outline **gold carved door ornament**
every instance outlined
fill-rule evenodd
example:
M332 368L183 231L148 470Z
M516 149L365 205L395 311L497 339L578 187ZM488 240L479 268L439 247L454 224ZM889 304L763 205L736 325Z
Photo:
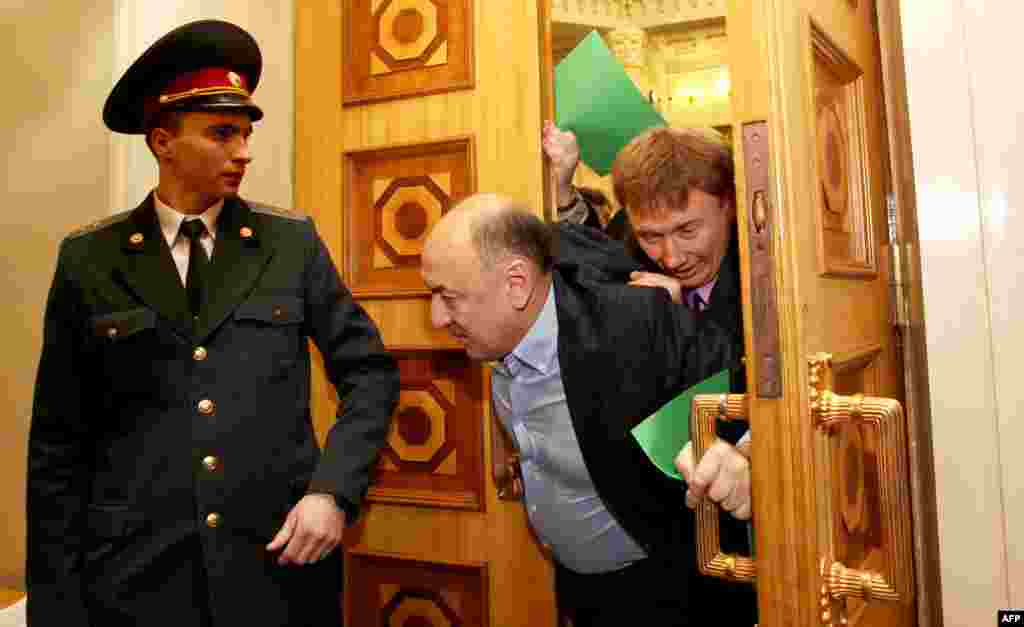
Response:
M810 417L818 435L825 439L831 462L846 465L842 470L854 479L831 487L832 505L828 549L821 559L820 605L822 624L843 624L846 598L868 603L879 601L907 603L912 600L914 587L906 431L902 406L897 400L859 395L844 396L833 392L832 355L820 352L809 359L809 384ZM844 426L869 431L877 443L877 496L884 556L877 569L849 568L842 560L843 548L838 529L863 515L865 482L855 480L864 473L865 460L859 458L860 448L847 437L839 437ZM703 574L735 581L752 582L756 579L756 561L749 557L724 553L721 548L718 504L705 500L696 511L698 565ZM692 406L691 419L696 459L700 459L716 438L717 421L746 421L749 400L745 394L695 395Z
M719 522L719 505L705 498L696 510L697 555L699 568L703 574L739 582L754 582L756 573L756 565L753 557L724 553L721 548ZM716 438L716 425L719 420L746 422L749 414L747 407L747 396L743 394L709 394L695 396L692 402L691 415L691 431L693 435L695 459L700 460Z
M897 400L855 394L847 396L834 393L832 354L819 353L808 358L810 415L817 433L826 440L830 457L849 477L832 490L832 508L828 551L821 559L821 586L819 594L822 625L845 624L846 599L864 603L887 602L908 603L913 599L914 582L906 426L902 406ZM857 480L865 472L856 439L842 436L841 430L852 427L871 436L877 444L877 504L883 557L870 565L875 568L852 568L843 563L844 548L840 528L856 519L865 501L865 482Z

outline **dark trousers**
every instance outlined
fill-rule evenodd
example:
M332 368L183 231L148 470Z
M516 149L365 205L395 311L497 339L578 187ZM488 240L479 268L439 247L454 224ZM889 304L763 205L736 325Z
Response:
M693 627L707 625L738 627L750 627L756 623L756 597L753 586L726 582L702 576L682 560L666 556L653 556L635 563L621 570L595 574L578 574L555 562L556 594L560 612L572 621L573 627L620 627L632 625L647 627Z

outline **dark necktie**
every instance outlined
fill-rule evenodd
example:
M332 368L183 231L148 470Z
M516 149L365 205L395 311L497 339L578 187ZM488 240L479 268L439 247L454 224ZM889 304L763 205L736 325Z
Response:
M200 241L202 236L207 230L202 220L196 219L183 221L180 227L180 234L189 240L189 259L185 286L192 317L198 316L203 299L203 290L209 262L206 252Z
M697 312L704 311L706 304L700 294L698 289L692 289L687 295L685 299L688 306L692 311Z
M522 365L520 361L513 353L509 353L501 362L511 378L516 378L521 370Z

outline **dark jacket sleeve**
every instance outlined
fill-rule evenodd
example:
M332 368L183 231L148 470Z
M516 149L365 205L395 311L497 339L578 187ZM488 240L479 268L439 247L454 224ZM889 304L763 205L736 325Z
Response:
M622 284L627 283L631 272L642 269L641 265L631 258L622 242L613 240L600 230L581 225L559 223L553 227L553 235L557 243L556 266L574 282L585 283L603 283Z
M720 327L706 316L696 316L686 307L672 303L666 291L659 288L654 288L656 305L651 309L652 336L661 340L651 342L653 350L652 362L663 365L661 387L666 393L678 392L699 382L725 369L733 369L739 365L742 352L742 348L734 335Z
M738 250L737 235L733 233L726 257L722 263L719 279L712 294L712 303L710 308L697 317L695 328L711 329L712 335L719 336L719 330L731 335L731 341L737 352L730 364L730 393L742 393L746 392L744 368L741 359L743 352L743 337L741 311ZM626 252L636 264L638 270L662 274L664 271L646 255L629 227L628 220L624 219L625 228L623 245ZM749 428L743 422L719 422L717 435L730 443L735 444ZM678 328L680 320L676 320L672 325ZM678 318L687 316L681 313ZM684 308L684 304L675 306Z
M343 284L326 247L310 222L310 247L306 284L307 319L310 335L322 354L327 375L336 389L340 400L336 422L329 430L320 463L310 483L309 492L332 493L346 511L350 523L355 519L370 481L370 471L386 438L398 396L399 376L395 360L385 349L377 327Z
M556 233L558 248L557 268L570 284L582 286L582 293L600 291L603 311L597 316L608 320L604 326L608 341L620 354L627 345L626 355L640 354L645 364L644 372L661 370L661 390L672 398L680 391L724 369L736 367L740 363L741 337L721 327L707 316L695 316L686 306L672 303L667 291L660 288L635 287L627 285L631 272L645 269L622 242L612 240L599 231L576 225L558 225ZM649 341L653 351L637 351L635 336L631 333L639 333ZM632 328L642 324L646 329L642 331Z
M85 508L90 474L85 388L88 369L84 361L85 322L77 289L70 275L64 242L45 309L43 345L36 381L28 447L27 500L27 555L28 621L30 625L86 626L87 621L82 592L82 546Z

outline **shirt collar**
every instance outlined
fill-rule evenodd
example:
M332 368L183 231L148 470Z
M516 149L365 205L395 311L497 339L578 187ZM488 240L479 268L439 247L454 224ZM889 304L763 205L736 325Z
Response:
M542 374L548 374L557 360L557 349L558 325L555 302L554 286L552 281L546 296L546 301L539 315L528 332L512 352L515 357L525 364Z
M163 202L154 190L153 195L154 204L161 230L169 246L173 247L179 232L181 223L188 218L197 217L203 221L211 238L216 239L216 223L224 205L224 198L219 200L197 216L182 213Z

